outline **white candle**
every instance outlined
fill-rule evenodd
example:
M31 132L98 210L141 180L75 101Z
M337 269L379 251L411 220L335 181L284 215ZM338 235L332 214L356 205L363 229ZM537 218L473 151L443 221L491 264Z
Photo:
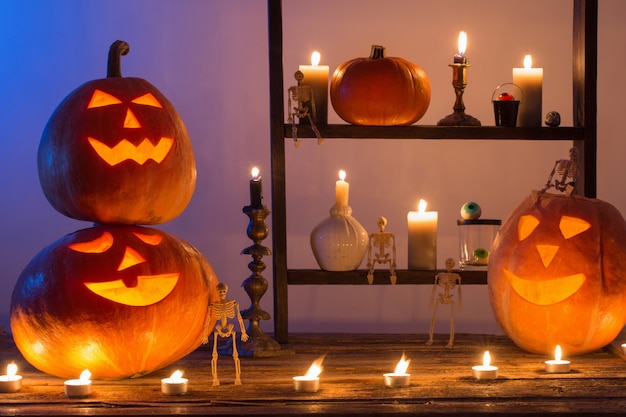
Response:
M328 114L328 91L329 67L325 65L319 65L321 57L320 52L314 51L311 57L311 65L300 65L299 70L305 75L301 84L311 86L315 105L315 116L313 120L318 124L327 124Z
M344 170L339 170L339 179L336 183L335 194L336 192L336 205L342 207L348 206L349 194L349 183L345 181L346 173Z
M459 50L458 54L455 54L453 62L456 64L466 64L467 62L467 57L465 56L465 52L467 44L467 36L466 32L462 31L459 33L458 44L458 50Z
M540 127L542 123L542 90L543 68L532 68L532 59L531 55L526 55L524 59L524 68L513 68L513 83L517 85L522 91L522 95L518 113L517 126L526 127Z
M16 392L20 390L22 385L22 376L17 375L17 367L13 362L7 366L7 375L0 375L0 392L5 393L9 393Z
M383 374L385 386L390 387L405 387L410 385L410 374L405 371L407 371L410 360L406 360L404 354L403 354L395 369L393 373L387 373Z
M547 373L568 373L570 370L570 361L564 360L561 359L562 353L561 348L558 344L555 349L555 360L549 360L545 361L545 369Z
M485 351L483 358L483 365L477 365L472 367L473 378L481 380L488 379L497 379L497 373L498 367L491 365L490 364L491 359L488 351Z
M85 397L90 395L92 390L92 381L90 380L91 374L89 370L84 370L81 374L79 379L74 379L65 381L64 385L65 389L65 393L67 397L74 398L78 398Z
M323 369L322 364L324 357L320 357L314 361L310 367L305 375L301 376L297 376L293 377L295 391L300 392L318 392L320 383L319 376Z
M409 212L407 216L408 228L408 269L423 269L432 270L436 269L437 220L439 214L435 211L426 212L426 201L420 200L417 212L413 211Z
M163 394L168 395L181 395L187 393L188 387L188 379L182 377L183 373L179 370L175 370L169 378L163 378L161 381L161 390Z

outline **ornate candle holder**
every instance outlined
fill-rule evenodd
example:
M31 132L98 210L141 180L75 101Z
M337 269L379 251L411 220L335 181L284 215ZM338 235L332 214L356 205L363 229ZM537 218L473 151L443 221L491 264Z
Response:
M439 126L481 126L481 122L472 116L465 114L465 106L463 102L463 96L464 90L467 84L467 68L470 66L464 59L462 63L449 64L453 71L452 84L455 90L456 101L453 107L454 112L442 119L436 124Z
M250 322L247 331L249 337L247 341L242 343L238 353L243 356L262 357L278 356L295 353L291 350L285 350L273 339L263 332L260 326L260 320L269 320L271 315L260 307L260 300L268 288L268 281L260 274L267 267L262 260L263 256L271 255L270 249L260 244L268 235L268 228L264 220L271 213L264 205L243 207L243 211L250 219L247 229L247 236L253 241L253 245L243 249L241 254L251 255L253 259L247 266L253 274L245 279L242 285L251 300L251 307L241 312L242 317Z

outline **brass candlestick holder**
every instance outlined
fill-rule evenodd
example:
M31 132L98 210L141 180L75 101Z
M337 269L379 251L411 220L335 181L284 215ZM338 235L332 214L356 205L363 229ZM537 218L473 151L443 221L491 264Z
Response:
M453 108L454 112L442 119L436 124L439 126L481 126L481 122L472 116L465 114L465 106L463 102L463 96L464 90L467 84L467 69L470 65L466 62L449 64L453 72L452 82L455 92L456 99Z
M271 255L270 249L260 244L268 235L268 228L265 221L270 212L264 205L243 207L243 211L250 219L247 229L247 236L253 241L253 245L243 249L240 254L251 255L253 259L247 266L253 274L245 279L242 285L251 300L251 307L241 312L242 317L250 322L247 331L249 337L246 342L242 342L239 349L240 356L269 357L296 353L292 350L281 349L278 343L263 332L260 326L260 320L270 320L270 314L261 308L260 301L268 287L268 281L260 274L267 267L262 260L263 256Z

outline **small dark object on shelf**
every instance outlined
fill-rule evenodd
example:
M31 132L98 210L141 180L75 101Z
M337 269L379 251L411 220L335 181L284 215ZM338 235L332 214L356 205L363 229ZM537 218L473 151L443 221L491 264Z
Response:
M551 111L546 114L545 123L547 126L552 127L557 127L559 126L561 122L561 118L559 113L555 111Z

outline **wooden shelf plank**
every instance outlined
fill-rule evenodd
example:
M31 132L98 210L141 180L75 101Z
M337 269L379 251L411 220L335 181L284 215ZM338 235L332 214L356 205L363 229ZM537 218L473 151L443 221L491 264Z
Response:
M341 272L335 272L316 269L289 269L287 272L288 285L369 285L367 279L367 270L361 270ZM433 285L435 274L439 272L445 272L445 270L396 270L397 278L396 285ZM487 284L487 276L486 271L472 270L465 270L461 271L452 271L461 275L462 285L483 285ZM390 285L389 271L381 270L375 270L373 285Z

